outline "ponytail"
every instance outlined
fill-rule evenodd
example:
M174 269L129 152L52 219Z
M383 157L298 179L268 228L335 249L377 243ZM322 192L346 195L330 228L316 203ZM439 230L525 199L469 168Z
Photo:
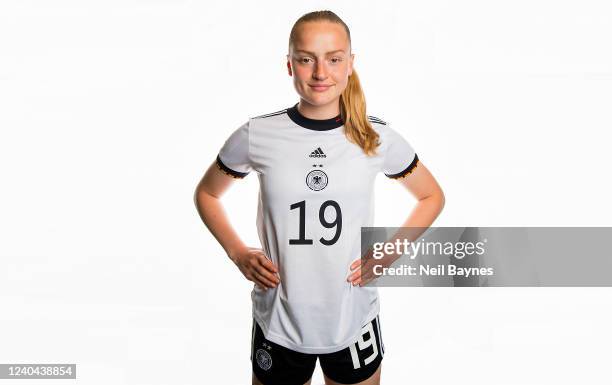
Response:
M344 122L345 134L348 140L360 146L367 155L376 155L376 149L379 144L379 135L372 127L368 119L366 112L366 104L365 99L358 76L354 68L349 78L348 83L340 98L340 106L341 116Z

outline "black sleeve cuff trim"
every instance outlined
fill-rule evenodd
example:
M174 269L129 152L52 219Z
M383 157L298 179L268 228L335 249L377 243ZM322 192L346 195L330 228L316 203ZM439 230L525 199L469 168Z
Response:
M394 174L384 174L388 177L394 179L402 178L411 173L417 165L419 159L418 158L416 152L413 160L405 169L398 173Z
M224 172L226 174L232 177L241 179L242 178L246 177L248 174L248 172L239 172L231 169L224 164L221 160L219 156L217 154L216 163L220 170Z

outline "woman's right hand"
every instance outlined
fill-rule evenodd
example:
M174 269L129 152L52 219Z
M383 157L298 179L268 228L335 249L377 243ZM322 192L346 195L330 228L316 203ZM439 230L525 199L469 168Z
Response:
M253 282L259 287L264 290L276 287L280 281L277 268L265 255L262 249L250 247L246 247L237 251L235 254L229 256L238 267L244 276L249 280Z

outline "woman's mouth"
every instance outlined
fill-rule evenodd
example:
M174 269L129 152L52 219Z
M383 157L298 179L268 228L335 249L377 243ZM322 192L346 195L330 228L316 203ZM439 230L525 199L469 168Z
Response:
M331 85L310 85L310 86L314 91L321 92L325 91L331 87Z

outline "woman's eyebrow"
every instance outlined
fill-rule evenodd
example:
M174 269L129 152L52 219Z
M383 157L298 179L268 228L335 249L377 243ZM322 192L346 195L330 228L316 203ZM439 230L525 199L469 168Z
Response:
M308 51L299 49L294 51L297 52L301 52L314 55L316 54L313 52ZM325 54L330 54L338 52L340 52L344 53L344 50L340 49L332 51L330 51Z

